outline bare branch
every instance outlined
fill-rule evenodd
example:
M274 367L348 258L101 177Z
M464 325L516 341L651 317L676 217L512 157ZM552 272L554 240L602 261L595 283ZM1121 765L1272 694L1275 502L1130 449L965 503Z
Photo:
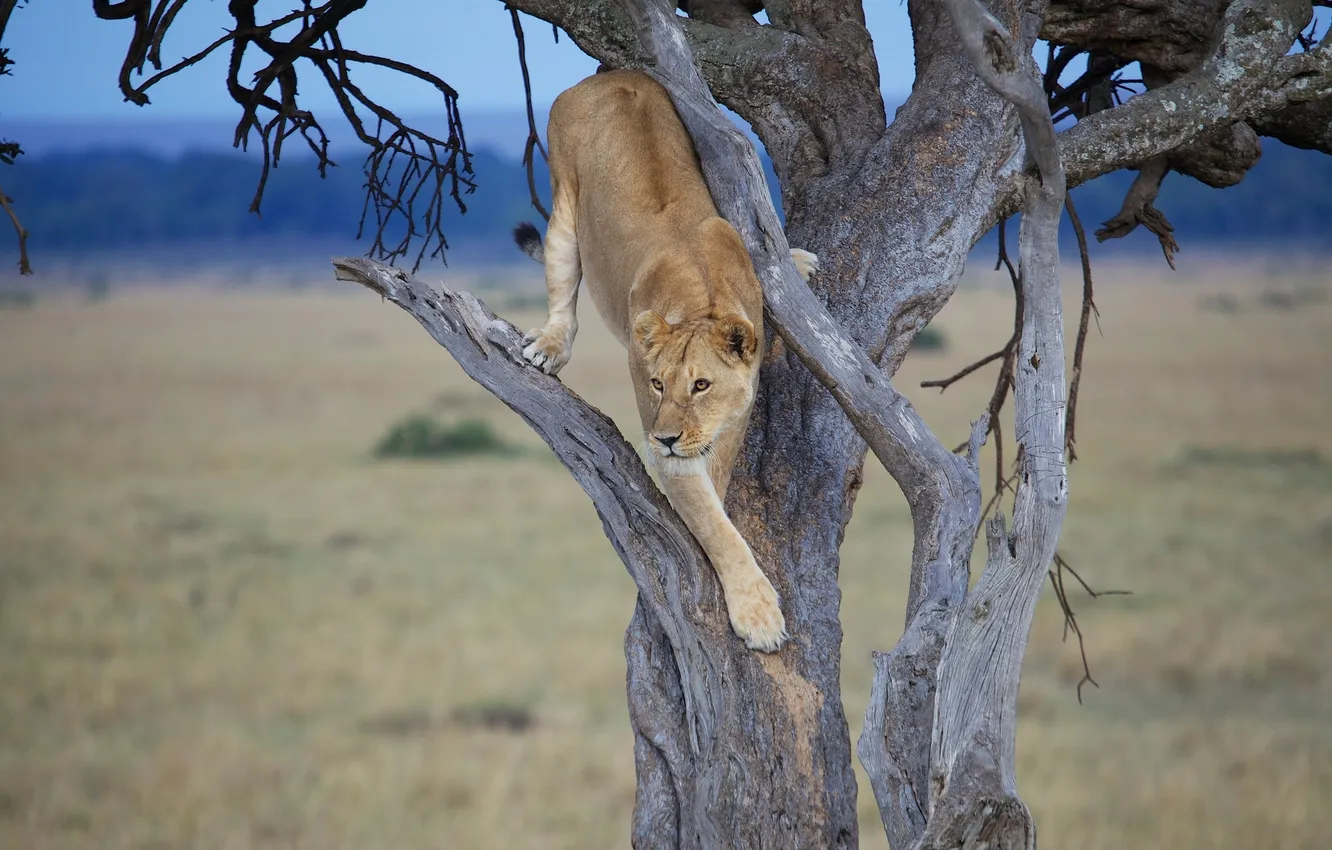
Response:
M1098 240L1103 242L1111 238L1122 238L1141 224L1157 236L1166 260L1171 269L1175 269L1174 255L1180 249L1172 234L1175 227L1153 205L1165 176L1169 173L1169 158L1163 155L1154 158L1141 166L1138 174L1126 195L1120 212L1106 222L1095 234Z
M1064 573L1071 574L1093 600L1102 596L1117 595L1131 595L1130 591L1116 590L1094 591L1057 551L1053 560L1053 567L1048 573L1064 618L1064 641L1071 632L1076 636L1083 670L1083 675L1076 687L1078 702L1082 703L1081 690L1084 685L1089 683L1095 687L1100 687L1092 676L1083 634L1068 596L1064 581Z
M469 294L435 288L403 271L363 258L341 257L333 260L337 278L361 284L407 311L454 357L469 376L509 406L540 435L593 501L606 533L639 589L639 613L664 632L680 669L682 690L677 694L694 749L711 739L720 720L715 694L730 694L731 685L721 680L719 667L707 648L715 642L703 639L704 620L717 623L719 632L728 628L718 599L700 599L698 576L709 567L693 537L659 492L636 453L609 418L590 406L557 380L529 366L521 356L521 333ZM671 699L670 692L657 692L653 699Z
M415 266L428 257L441 257L448 244L441 229L445 196L465 211L462 195L475 189L455 91L435 75L399 61L344 48L337 29L347 17L365 6L368 0L305 0L299 9L261 23L256 17L257 0L234 0L227 6L237 25L233 30L199 51L162 70L160 58L163 41L185 0L125 0L119 3L95 0L93 9L100 18L111 20L135 18L135 29L121 69L120 88L126 99L142 106L149 103L148 91L163 80L195 65L225 45L231 45L226 89L242 110L233 139L236 147L248 148L252 135L257 136L261 155L260 174L250 211L259 213L270 170L279 164L285 142L294 135L314 154L321 177L332 165L327 134L314 114L299 105L297 63L305 59L320 73L359 139L372 149L365 160L367 196L362 230L373 212L375 230L371 253L389 260L407 256L415 245ZM376 66L400 73L432 86L443 99L449 128L443 139L417 129L365 93L351 78L352 64ZM255 50L268 60L248 85L242 81L242 69ZM131 77L142 73L147 63L159 70L136 85ZM375 133L369 132L362 112L374 118ZM288 39L277 37L292 25L299 27Z
M989 424L989 432L995 434L996 462L996 479L1003 481L1003 445L1000 433L1000 415L1014 382L1014 363L1021 337L1024 315L1024 294L1019 274L1008 255L1006 233L1006 220L1000 220L998 227L998 254L995 269L1007 268L1014 292L1014 314L1012 334L1001 350L988 358L1001 357L1002 361L989 402L986 407L986 414ZM953 448L955 454L964 451L969 445L965 442ZM982 512L981 520L987 515L993 505L993 499ZM949 382L970 372L970 368L952 378ZM922 386L933 385L933 382L924 382Z
M947 0L946 4L968 54L983 80L1017 107L1029 158L1036 166L1036 174L1024 176L1024 202L1019 248L1023 304L1022 335L1016 365L1014 396L1020 475L1011 536L1005 531L1003 516L997 513L987 524L988 559L984 571L951 623L939 665L930 777L930 818L918 847L965 846L983 833L992 846L1035 847L1035 834L1029 811L1017 795L1014 760L1018 685L1034 607L1055 549L1066 506L1067 484L1063 447L1065 432L1065 381L1059 277L1058 228L1065 197L1065 180L1047 100L1037 76L1012 36L975 0Z
M541 203L536 186L534 172L534 153L539 151L544 160L548 161L548 155L541 141L536 125L532 99L530 79L525 52L525 40L518 10L509 5L509 10L518 52L519 63L523 80L525 97L526 111L529 133L526 143L522 163L526 170L528 184L532 205L547 222L550 217L549 213Z
M923 388L939 388L942 392L953 384L992 362L1006 356L1008 350L1006 346L1005 348L990 354L974 362L948 378L922 381L920 385Z
M1326 39L1314 51L1285 56L1306 18L1308 3L1237 0L1226 10L1221 37L1209 57L1196 69L1172 83L1137 96L1120 107L1098 113L1060 135L1059 152L1066 166L1069 185L1076 185L1119 168L1132 167L1176 149L1217 128L1284 108L1291 104L1321 99L1332 95L1332 52ZM1016 202L1016 186L1012 195L1003 199L1001 210Z
M1099 312L1095 306L1092 274L1086 235L1070 193L1066 199L1066 207L1078 243L1083 281L1082 301L1078 331L1076 338L1071 380L1069 390L1064 444L1070 464L1077 459L1075 426L1078 397L1083 370L1083 362L1090 318L1094 315L1099 319Z
M27 251L27 240L29 233L23 226L12 206L12 200L0 188L0 205L9 218L16 233L19 251L19 269L21 275L30 275L34 272L31 267Z
M3 40L3 36L6 30L9 19L17 4L17 0L0 0L0 40Z

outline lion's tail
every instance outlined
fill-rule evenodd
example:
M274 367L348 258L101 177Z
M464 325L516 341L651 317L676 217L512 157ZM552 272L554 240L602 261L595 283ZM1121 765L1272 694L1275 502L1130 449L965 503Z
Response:
M540 233L534 225L528 222L522 222L515 227L513 233L514 239L519 248L528 256L536 262L544 265L545 258L543 241Z

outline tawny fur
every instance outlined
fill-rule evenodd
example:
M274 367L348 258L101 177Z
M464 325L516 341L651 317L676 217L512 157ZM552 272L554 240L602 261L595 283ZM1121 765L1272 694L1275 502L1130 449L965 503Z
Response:
M787 636L778 596L721 506L750 416L763 354L763 296L747 251L735 230L718 214L701 173L693 145L665 90L642 71L610 71L588 78L559 96L551 108L548 136L553 207L544 243L531 225L519 225L514 238L527 254L546 266L548 321L525 337L524 358L553 375L569 361L577 328L575 309L580 280L585 282L599 313L629 352L629 370L649 451L665 494L709 557L722 585L733 630L752 648L775 652ZM817 257L794 249L791 254L804 277L816 270Z

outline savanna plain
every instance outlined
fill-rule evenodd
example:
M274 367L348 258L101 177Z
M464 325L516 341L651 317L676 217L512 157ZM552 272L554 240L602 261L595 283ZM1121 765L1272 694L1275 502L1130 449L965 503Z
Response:
M635 594L583 493L520 420L471 381L407 314L352 285L229 289L189 282L173 287L119 287L91 298L57 289L0 310L0 847L24 850L103 848L598 848L626 846L635 785L620 646ZM1332 335L1332 277L1257 263L1186 264L1179 272L1124 262L1097 267L1099 322L1088 343L1063 553L1094 589L1132 592L1092 599L1067 580L1098 687L1082 686L1082 659L1050 591L1038 606L1020 697L1017 779L1048 848L1328 848L1332 827ZM911 529L904 499L872 458L843 550L843 688L852 739L859 734L876 649L889 649L902 629ZM960 443L993 388L994 365L944 393L918 387L1000 347L1011 324L1011 291L1000 277L978 270L935 322L947 345L910 354L896 381L947 444ZM620 350L588 309L565 382L616 419L633 439L637 425ZM374 448L395 423L413 414L484 428L506 450L434 459L376 457ZM542 318L537 280L448 273L450 286L474 289L523 329ZM871 791L860 773L861 846L885 847ZM1076 274L1068 271L1069 346L1076 326ZM984 486L995 478L987 448Z

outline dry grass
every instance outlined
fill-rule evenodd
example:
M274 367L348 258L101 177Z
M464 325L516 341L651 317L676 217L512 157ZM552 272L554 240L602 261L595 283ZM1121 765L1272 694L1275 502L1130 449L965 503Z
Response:
M50 301L0 315L0 847L21 848L255 848L624 847L634 788L620 642L634 594L580 491L512 414L468 381L406 315L368 295L137 291L96 303ZM1133 589L1134 596L1079 602L1101 688L1074 699L1081 667L1051 598L1038 611L1023 692L1018 775L1048 847L1316 848L1332 830L1332 735L1327 726L1332 647L1332 454L1324 438L1332 407L1332 304L1307 297L1295 311L1258 303L1261 286L1294 289L1311 281L1252 284L1215 272L1157 287L1138 269L1101 270L1103 337L1091 340L1064 550L1097 587ZM868 650L890 646L901 621L909 526L904 504L883 471L871 467L844 550L845 697L855 737L869 686ZM943 375L1001 342L1008 298L997 288L964 292L940 319L950 350L910 358L898 382L948 441L960 440L986 393L986 377L943 394L912 387ZM507 438L531 449L514 457L443 462L373 461L370 449L393 421L413 410L488 420ZM624 424L634 424L619 351L590 315L565 380ZM874 804L861 775L862 844L883 847ZM1318 458L1267 464L1272 452L1314 449ZM1201 309L1223 294L1240 310Z

